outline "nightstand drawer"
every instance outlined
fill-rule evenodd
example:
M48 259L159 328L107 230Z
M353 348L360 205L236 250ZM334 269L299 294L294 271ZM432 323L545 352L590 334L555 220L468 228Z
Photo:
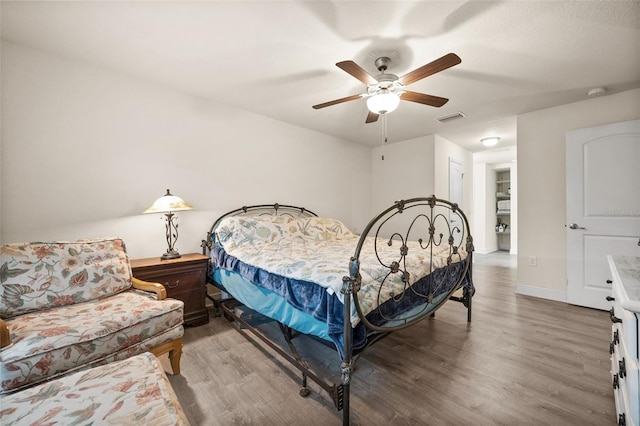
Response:
M205 286L201 284L203 279L203 271L193 271L187 273L175 274L162 277L162 279L158 281L164 286L167 291L167 297L182 300L185 305L185 312L191 312L195 309L199 309L205 299Z
M168 297L175 297L172 295L188 291L197 291L200 287L204 288L201 284L203 271L199 270L193 270L195 271L166 275L162 275L154 278L154 281L160 282L167 290Z

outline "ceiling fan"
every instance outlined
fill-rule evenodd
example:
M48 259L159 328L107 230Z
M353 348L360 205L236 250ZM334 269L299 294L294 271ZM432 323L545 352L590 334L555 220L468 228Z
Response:
M355 62L349 60L336 63L338 67L367 85L366 93L354 95L319 104L313 106L314 110L362 98L367 98L367 106L369 110L365 122L370 123L378 120L379 115L391 112L397 108L400 100L405 100L441 108L449 99L406 90L407 85L461 63L461 59L455 53L449 53L400 77L386 72L391 60L387 57L381 57L375 60L375 66L381 73L373 77Z

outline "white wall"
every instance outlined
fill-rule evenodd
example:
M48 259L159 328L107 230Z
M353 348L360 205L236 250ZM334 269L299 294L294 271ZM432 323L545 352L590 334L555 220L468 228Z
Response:
M457 145L438 135L435 135L435 151L434 160L435 182L435 195L439 198L449 200L449 179L450 175L449 168L449 160L455 160L463 164L464 169L463 186L463 201L460 207L467 217L470 224L473 223L473 154Z
M640 88L629 91L529 113L518 116L517 140L518 188L518 281L517 292L557 300L566 300L566 254L565 219L566 215L565 164L565 136L568 131L640 118ZM537 267L528 266L528 256L537 256Z
M2 162L3 154L3 144L4 136L2 122L2 106L3 102L1 100L2 86L0 85L0 241L2 241L3 230L2 225L2 189L3 173L2 168L3 160ZM0 83L2 82L2 47L2 43L0 43ZM0 10L0 16L1 14L1 8ZM0 23L1 21L1 15L0 17Z
M372 212L378 212L392 205L394 201L417 197L427 197L435 194L435 172L434 168L435 156L435 139L434 135L427 136L374 148L371 154L371 166L372 170L371 181L371 197ZM384 153L384 160L381 159Z
M1 82L2 154L0 158L2 242L84 238L93 236L116 235L124 237L131 257L149 257L159 255L166 249L164 226L160 215L143 215L142 211L169 188L194 206L197 210L178 213L180 237L176 246L181 253L200 251L200 243L216 216L243 205L278 202L305 206L321 215L336 217L361 230L370 215L371 156L369 148L185 94L140 80L3 41Z
M377 147L372 150L372 175L371 179L372 195L372 207L374 213L387 207L396 200L417 197L425 197L433 195L445 199L449 199L449 159L453 159L463 163L465 176L464 181L464 199L462 207L471 220L471 215L473 195L473 157L472 153L438 135L429 135L409 140Z
M463 191L463 202L461 207L466 215L471 227L473 222L472 210L473 194L473 157L471 153L437 135L431 135L377 147L372 150L372 173L371 180L372 202L372 216L389 207L396 200L435 195L439 198L449 199L449 159L457 160L464 165Z
M474 163L473 168L473 215L472 232L476 252L483 254L489 253L497 250L497 236L495 232L496 218L496 175L494 169L488 163Z

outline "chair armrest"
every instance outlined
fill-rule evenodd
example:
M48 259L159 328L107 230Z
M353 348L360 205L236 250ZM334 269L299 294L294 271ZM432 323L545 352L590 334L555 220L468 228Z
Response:
M158 300L162 300L166 299L167 295L166 290L160 283L149 282L138 279L134 277L132 279L133 287L140 290L156 293Z
M10 334L8 329L7 324L4 320L0 319L0 348L3 348L10 345L11 343Z

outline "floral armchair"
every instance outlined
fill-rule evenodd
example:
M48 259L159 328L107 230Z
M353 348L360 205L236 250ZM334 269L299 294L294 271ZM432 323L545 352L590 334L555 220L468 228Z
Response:
M179 374L183 329L183 301L166 299L166 291L161 284L144 282L133 277L123 241L117 238L72 241L0 245L0 395L18 390L72 371L123 359L148 351L158 356L168 352L173 374Z

